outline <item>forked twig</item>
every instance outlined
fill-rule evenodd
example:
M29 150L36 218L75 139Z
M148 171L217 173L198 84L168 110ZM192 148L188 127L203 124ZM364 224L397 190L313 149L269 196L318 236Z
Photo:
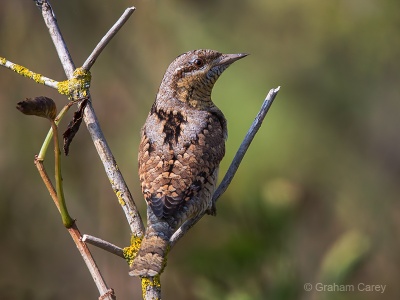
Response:
M115 160L101 130L94 111L90 102L90 96L88 93L89 103L85 109L84 120L108 175L112 186L124 211L132 231L136 235L143 235L143 224L128 188L118 168ZM43 18L46 24L68 79L73 79L75 67L59 28L54 14L48 1L46 0L39 3L42 11ZM95 50L85 64L85 71L88 71L102 50L108 42L116 33L122 25L132 13L133 9L125 12L123 18L118 21L121 25L114 26L114 29L107 39L106 37ZM100 273L96 267L98 274L91 273L94 280L100 292L101 298L115 298L114 294L108 290ZM94 265L89 263L84 255L86 252L81 252L90 271ZM79 240L85 247L88 251L86 244L82 242L79 234L79 239L71 235L76 243ZM79 91L73 91L75 97L79 97ZM80 244L77 244L78 250Z
M138 236L142 236L144 231L144 227L138 211L131 194L117 165L114 157L107 143L102 131L91 103L90 94L89 97L89 102L85 110L83 119L87 127L96 149L104 167L112 187L124 212L133 235ZM58 26L57 21L47 0L42 0L40 4L43 17L48 29L68 79L72 79L74 73L75 67ZM109 38L103 40L98 47L100 50L93 51L93 57L97 57L105 45L115 34L134 11L132 7L125 11L123 15L117 22L118 26L113 27L115 30L109 36ZM92 64L87 62L87 68Z
M108 289L100 272L89 250L84 242L82 242L81 235L74 221L68 215L63 197L58 141L57 126L53 119L52 121L52 131L47 137L39 155L35 159L35 164L53 200L62 216L63 222L74 241L85 262L100 293L100 299L116 299L112 289ZM50 5L47 0L36 0L37 6L41 8L42 14L68 79L73 79L76 81L64 82L67 88L61 92L61 83L31 71L24 67L13 63L5 59L0 57L0 65L12 70L21 75L32 79L39 83L55 88L61 93L69 93L69 97L79 98L81 92L86 93L86 90L81 91L78 86L83 82L78 80L75 76L83 76L90 79L90 75L86 77L86 74L81 72L75 72L75 67L58 26L55 16ZM101 145L97 149L101 149L103 156L103 162L107 171L111 171L112 173L107 172L119 201L126 212L127 218L134 235L143 235L143 224L135 206L131 195L119 171L114 158L105 141L93 110L89 104L86 122L96 146ZM135 9L129 8L102 40L86 62L84 71L87 72L106 45L126 21ZM44 168L43 161L51 135L53 136L55 147L56 162L55 167L56 174L57 192L55 189ZM66 111L70 107L68 106L62 111ZM85 89L89 87L83 85ZM100 139L100 143L96 141Z
M108 288L92 256L90 251L87 246L82 240L82 237L76 223L73 223L71 227L67 229L72 238L76 245L88 269L92 276L101 296L108 295L107 298L111 300L116 299L114 294L112 290ZM60 212L60 207L59 202L56 191L53 186L50 179L47 174L43 165L43 161L35 158L35 164L55 204Z

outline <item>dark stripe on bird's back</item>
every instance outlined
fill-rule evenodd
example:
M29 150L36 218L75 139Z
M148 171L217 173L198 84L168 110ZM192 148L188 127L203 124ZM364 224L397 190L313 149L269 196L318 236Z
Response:
M161 121L165 120L163 131L163 133L165 133L164 143L166 144L167 143L171 144L173 143L177 143L179 137L181 133L181 124L185 123L187 122L184 117L180 112L168 112L168 113L161 109L157 110L154 110L154 112L158 117Z

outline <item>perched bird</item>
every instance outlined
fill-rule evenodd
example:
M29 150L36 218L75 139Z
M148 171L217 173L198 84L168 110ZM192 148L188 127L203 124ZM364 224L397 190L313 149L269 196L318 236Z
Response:
M138 160L142 192L147 203L148 224L141 246L131 266L130 276L154 276L162 272L167 251L169 239L182 223L205 212L215 215L215 206L212 199L216 184L219 165L225 153L225 140L227 136L227 124L224 115L214 104L211 99L212 88L222 72L237 60L247 56L247 54L224 54L211 50L193 50L178 56L169 66L164 76L154 103L141 132Z

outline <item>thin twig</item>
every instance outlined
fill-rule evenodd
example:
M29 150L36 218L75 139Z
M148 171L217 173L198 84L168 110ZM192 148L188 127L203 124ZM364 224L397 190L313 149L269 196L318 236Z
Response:
M75 222L72 227L68 229L68 231L73 239L88 269L91 274L98 289L100 293L100 298L112 300L116 299L116 297L113 290L108 288L101 273L96 264L89 249L85 243L81 241L82 236Z
M57 23L57 21L53 12L51 6L47 0L44 0L39 3L41 6L42 15L46 25L47 26L54 45L63 67L66 75L69 80L73 77L73 73L75 69L75 66L72 59Z
M106 298L111 300L116 298L112 290L108 288L93 258L91 253L86 244L82 241L82 237L76 224L77 223L73 223L71 227L67 229L72 238L76 245L88 269L92 276L101 296L106 295L110 295ZM59 202L56 191L49 178L45 169L43 165L43 161L35 158L35 164L58 210L60 211L60 207Z
M0 65L5 67L23 76L31 79L38 83L57 89L58 87L58 82L54 80L37 73L34 72L20 65L14 63L2 57L0 57Z
M105 171L108 177L112 188L117 197L120 204L124 212L133 235L139 237L144 235L144 226L138 210L134 201L131 193L119 169L115 159L102 132L91 102L89 101L84 113L84 120L93 142L96 149L105 169Z
M270 90L263 103L260 110L257 115L245 137L236 154L230 166L221 183L216 190L213 196L213 201L217 201L220 196L224 193L231 182L244 156L254 137L261 125L267 113L275 98L279 91L280 87ZM170 247L172 248L177 242L181 238L185 235L187 231L191 228L203 217L205 213L197 217L189 220L184 223L173 235L170 239Z
M144 230L143 223L133 199L133 198L117 165L114 157L109 147L103 134L92 106L90 96L89 101L84 113L84 120L106 172L112 187L124 212L133 235L138 236L143 236ZM48 28L54 44L68 79L72 78L75 67L63 39L56 20L49 5L47 0L43 0L42 9L43 17Z
M56 192L54 187L45 169L43 164L43 160L39 159L36 155L34 162L43 181L46 187L50 194L50 195L54 202L54 203L60 213L60 208Z
M220 196L224 193L231 182L236 172L252 141L254 137L258 131L267 113L280 89L280 85L279 87L270 90L265 99L262 105L260 110L257 115L239 148L228 170L220 184L216 190L213 196L213 201L216 202Z
M116 255L122 258L125 258L123 254L123 249L111 243L96 237L90 235L84 234L82 238L82 241L90 244L99 248Z
M129 18L135 10L135 7L130 7L125 10L123 14L118 20L111 28L101 40L86 60L82 66L83 70L89 71L92 66L105 47L106 47L109 42L121 28Z

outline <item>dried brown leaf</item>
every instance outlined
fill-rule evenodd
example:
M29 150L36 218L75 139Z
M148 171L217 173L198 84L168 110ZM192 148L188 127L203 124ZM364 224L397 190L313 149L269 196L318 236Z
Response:
M82 101L79 109L74 113L72 121L68 124L68 126L66 130L63 134L64 143L63 147L65 155L69 155L69 147L75 135L78 131L83 117L83 113L88 101L88 97L82 100Z
M16 108L23 113L27 115L33 115L53 120L56 118L57 110L55 102L51 99L47 97L43 96L32 98L28 98L24 101L18 102Z

